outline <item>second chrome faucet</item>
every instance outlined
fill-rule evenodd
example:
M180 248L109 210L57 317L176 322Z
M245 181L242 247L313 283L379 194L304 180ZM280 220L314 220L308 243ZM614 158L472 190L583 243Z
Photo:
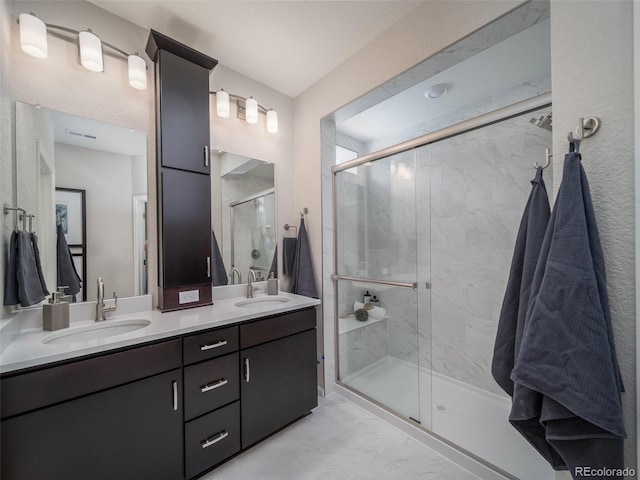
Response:
M117 308L117 296L115 292L113 293L114 299L114 305L107 307L104 302L104 283L102 277L99 277L97 281L97 296L96 311L95 322L106 321L105 313L115 311Z

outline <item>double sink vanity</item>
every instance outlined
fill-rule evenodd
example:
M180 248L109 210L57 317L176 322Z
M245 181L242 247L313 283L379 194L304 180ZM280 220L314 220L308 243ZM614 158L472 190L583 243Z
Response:
M215 287L214 305L163 313L151 309L151 296L120 299L118 310L99 323L92 319L95 303L71 304L71 327L53 332L42 331L41 309L26 309L2 326L1 394L2 463L0 477L15 480L38 479L192 479L310 412L317 405L316 306L320 300L284 293L272 296L261 293L245 299L243 286Z

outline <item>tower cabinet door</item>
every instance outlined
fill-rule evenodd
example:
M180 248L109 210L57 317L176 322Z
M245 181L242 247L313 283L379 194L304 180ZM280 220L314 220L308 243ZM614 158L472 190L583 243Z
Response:
M242 447L246 448L310 412L317 404L316 343L316 328L241 351L241 367L243 371L241 382L241 413Z
M163 288L199 284L210 283L211 227L211 207L210 176L172 169L162 169L161 226L162 235L161 239L162 283Z
M2 421L1 477L13 480L45 479L50 480L139 480L143 479L164 480L183 479L183 426L181 398L181 368L169 372L25 414Z
M158 143L160 150L161 166L208 174L210 170L208 163L208 148L210 135L209 126L209 69L201 66L166 50L160 50L158 65L159 110L158 114L160 127Z

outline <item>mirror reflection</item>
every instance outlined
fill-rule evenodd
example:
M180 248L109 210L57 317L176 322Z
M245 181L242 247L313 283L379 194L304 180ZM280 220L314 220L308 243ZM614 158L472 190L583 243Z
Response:
M81 280L81 289L75 297L76 301L96 300L95 282L99 276L103 278L107 291L114 291L121 297L146 294L148 290L146 259L147 232L146 223L147 195L147 164L146 133L119 126L16 101L16 186L18 206L33 214L31 229L38 235L43 274L49 290L54 292L60 283L61 269L56 246L62 236L68 245L73 265Z
M214 244L214 269L213 282L214 286L231 284L246 283L250 271L254 271L257 281L266 280L272 271L277 278L276 221L276 211L274 165L264 161L226 152L214 153L212 176L212 198L220 198L219 208L213 208ZM216 242L218 247L217 253L215 246Z

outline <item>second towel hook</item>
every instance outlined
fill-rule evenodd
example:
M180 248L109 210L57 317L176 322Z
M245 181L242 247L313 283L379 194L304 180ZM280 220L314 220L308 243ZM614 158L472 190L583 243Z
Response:
M551 153L549 148L545 148L545 162L543 166L542 164L542 168L545 169L550 165L553 154ZM540 166L536 162L533 163L534 168L540 168Z

